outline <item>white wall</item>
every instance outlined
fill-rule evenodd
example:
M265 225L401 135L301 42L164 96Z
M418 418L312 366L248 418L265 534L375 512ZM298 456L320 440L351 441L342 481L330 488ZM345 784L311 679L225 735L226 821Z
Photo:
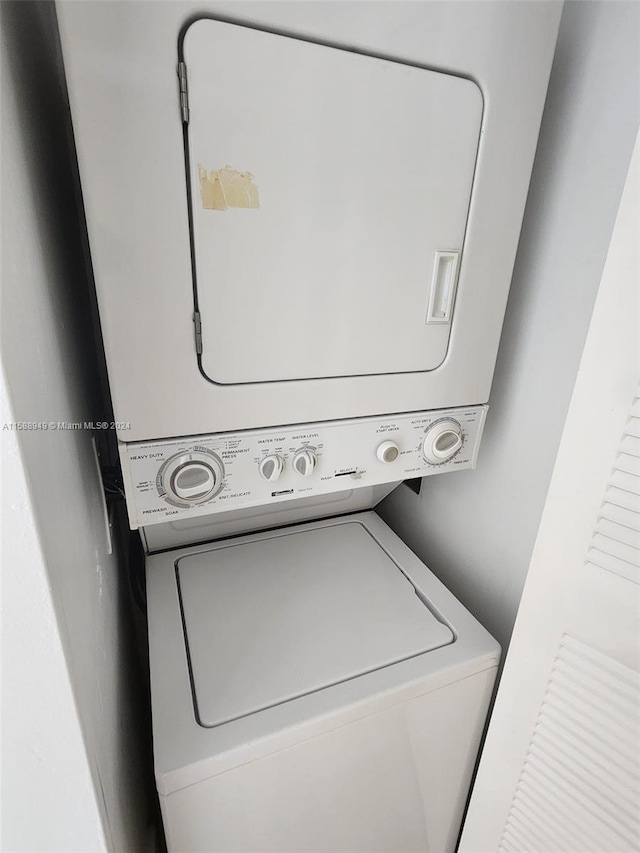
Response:
M491 407L477 470L427 478L418 497L403 485L383 503L380 514L505 646L510 636L532 550L638 126L640 57L639 30L640 7L634 2L569 2L565 5L491 397Z
M89 431L48 430L2 433L10 464L4 472L3 582L2 801L3 851L142 850L147 809L140 757L145 743L136 733L132 642L125 615L123 583L107 537L99 479ZM80 228L73 190L73 171L67 143L67 109L61 79L53 3L0 3L2 18L2 362L13 412L3 411L3 421L72 422L102 419L105 410L101 399Z
M90 851L107 849L96 799L50 590L46 566L35 525L34 510L28 491L17 432L4 432L2 436L2 657L2 850ZM2 375L2 416L4 424L14 420Z

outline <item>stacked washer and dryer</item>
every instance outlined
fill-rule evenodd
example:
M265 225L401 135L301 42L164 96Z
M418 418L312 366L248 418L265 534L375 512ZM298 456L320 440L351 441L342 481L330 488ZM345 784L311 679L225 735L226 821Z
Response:
M439 475L475 467L559 19L560 6L546 3L141 3L61 2L58 15L83 196L131 529L138 529L145 545L155 772L169 851L454 851L499 658L499 646L376 514L373 507L404 479Z

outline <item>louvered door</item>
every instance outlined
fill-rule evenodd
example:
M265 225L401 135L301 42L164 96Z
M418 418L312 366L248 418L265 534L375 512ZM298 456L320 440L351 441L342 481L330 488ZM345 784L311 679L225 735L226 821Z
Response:
M589 549L588 564L591 568L606 570L638 583L638 566L640 558L640 475L640 386L637 391L608 482Z
M640 427L638 317L638 143L621 204L512 639L460 845L460 853L633 853L640 849L639 814L640 733L639 686Z

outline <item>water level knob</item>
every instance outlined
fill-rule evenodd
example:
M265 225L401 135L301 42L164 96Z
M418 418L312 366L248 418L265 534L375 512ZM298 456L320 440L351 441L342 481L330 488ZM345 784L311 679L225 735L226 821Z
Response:
M309 448L303 448L295 453L292 464L295 471L303 477L309 477L313 472L317 463L317 456L313 449Z

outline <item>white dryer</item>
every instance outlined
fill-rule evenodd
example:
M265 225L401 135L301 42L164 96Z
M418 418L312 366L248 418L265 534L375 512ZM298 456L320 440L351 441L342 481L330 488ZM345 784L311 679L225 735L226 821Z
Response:
M229 2L87 3L59 0L57 7L89 241L118 436L123 443L487 403L561 9L560 3Z
M498 644L373 512L308 523L153 555L147 562L150 658L156 776L168 846L171 851L278 851L345 851L362 853L454 850L499 658Z

